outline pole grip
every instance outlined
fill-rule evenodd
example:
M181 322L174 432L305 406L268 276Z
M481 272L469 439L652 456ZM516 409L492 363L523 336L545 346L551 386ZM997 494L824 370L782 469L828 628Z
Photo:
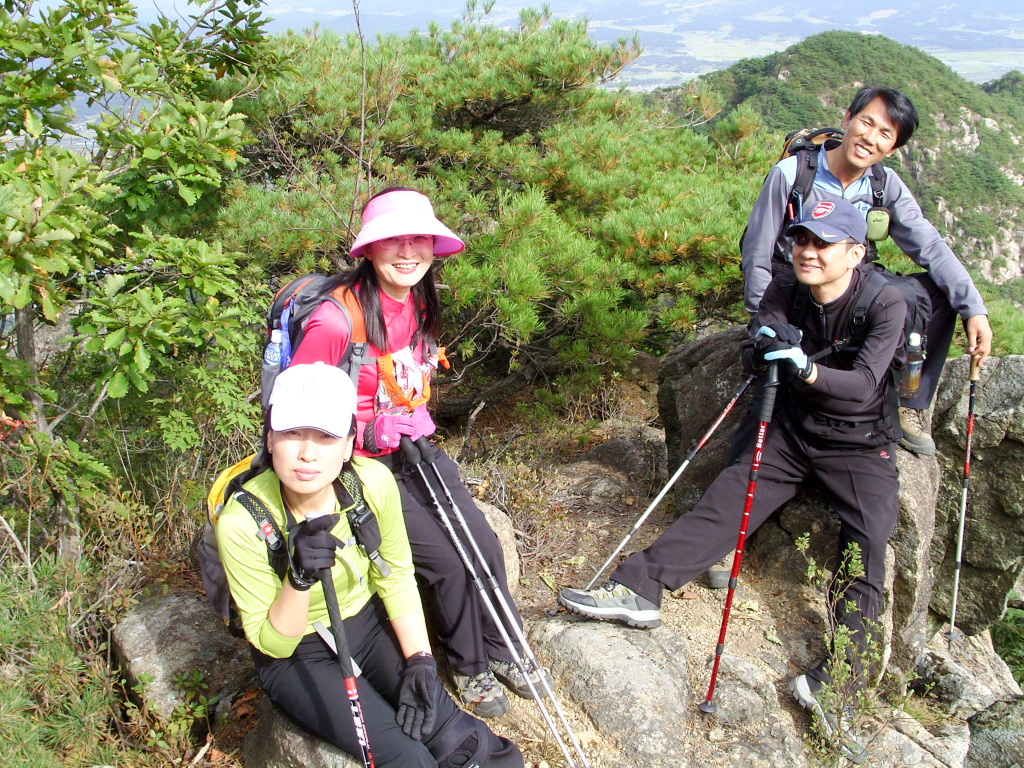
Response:
M439 449L428 440L426 436L422 436L415 441L415 445L418 450L422 460L429 464L433 464Z
M762 402L759 417L759 421L767 423L771 421L773 411L779 382L778 373L778 361L770 361L763 390Z
M421 461L421 453L409 436L403 435L400 439L400 447L407 461L414 466L419 465Z
M970 367L969 380L975 382L980 379L981 357L976 355L971 357Z

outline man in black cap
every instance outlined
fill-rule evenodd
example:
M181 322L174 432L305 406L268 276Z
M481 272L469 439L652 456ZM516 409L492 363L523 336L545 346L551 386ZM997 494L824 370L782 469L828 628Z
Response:
M861 291L870 296L867 273L858 268L865 254L866 223L859 211L847 201L820 201L804 219L791 226L793 271L776 276L766 290L743 350L744 366L759 373L776 360L781 378L774 416L766 434L749 522L750 533L814 477L824 486L840 519L839 554L844 558L851 544L857 544L864 572L839 586L843 593L831 596L835 620L849 629L852 643L848 659L856 685L861 684L872 624L877 621L883 597L886 543L896 524L898 484L893 426L894 380L888 368L896 355L904 355L902 333L907 306L898 290L886 282L867 309L862 325L855 330L851 312ZM676 590L701 574L735 546L748 486L750 465L741 458L721 472L694 507L672 524L650 547L627 558L604 585L591 590L562 589L557 600L568 610L594 618L645 628L659 626L662 590ZM818 717L828 734L838 727L846 756L856 761L866 753L819 704L818 693L832 678L828 662L824 662L789 683L798 700ZM856 337L858 343L815 357L838 341Z

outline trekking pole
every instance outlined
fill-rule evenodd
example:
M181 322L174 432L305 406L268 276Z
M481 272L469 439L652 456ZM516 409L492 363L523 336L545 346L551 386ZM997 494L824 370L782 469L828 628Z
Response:
M433 463L437 449L424 438L420 438L418 445L406 436L402 436L400 445L406 458L416 469L425 488L430 496L437 513L437 517L449 536L480 598L511 654L517 666L523 673L531 693L538 704L543 718L566 760L570 768L578 768L558 731L531 678L530 671L512 640L492 601L485 590L483 581L439 500L423 468L424 450L427 456L426 460L436 474L452 508L488 577L494 592L509 618L509 622L517 631L525 649L529 649L525 639L485 561L457 506L452 500L447 487ZM555 706L565 729L582 761L583 768L591 768L583 752L542 673L538 676ZM531 651L531 662L539 668Z
M768 426L771 420L779 382L777 361L770 361L767 374L759 417L759 426L754 448L744 506L732 566L719 636L706 700L698 708L706 714L715 714L716 708L712 701L721 659L724 649L726 634L745 544L745 540Z
M325 569L320 572L320 582L323 588L325 600L340 667L343 675L346 695L349 703L364 768L375 768L374 760L371 753L366 725L360 702L356 679L342 621L334 583L330 569ZM305 515L308 521L327 513L313 513Z
M962 561L962 552L967 504L968 487L972 449L977 383L980 378L980 358L975 356L971 358L969 378L969 396L966 435L966 445L965 460L962 479L961 499L954 570L954 581L952 603L950 618L950 628L947 636L950 652L957 637L955 626L957 609L959 584Z
M671 478L638 519L625 537L600 568L585 588L585 590L590 590L643 524L651 513L672 487L695 456L708 441L733 408L755 377L751 375L746 380L705 434L689 452L682 463Z
M417 442L421 455L431 468L480 565L490 589L502 610L508 625L513 631L523 650L521 655L515 646L510 643L509 649L517 666L523 673L531 693L538 702L543 701L531 678L531 671L536 670L545 695L549 698L564 729L580 758L585 768L589 768L587 759L556 697L509 604L475 539L463 514L435 463L439 449L428 441L425 437L421 437Z

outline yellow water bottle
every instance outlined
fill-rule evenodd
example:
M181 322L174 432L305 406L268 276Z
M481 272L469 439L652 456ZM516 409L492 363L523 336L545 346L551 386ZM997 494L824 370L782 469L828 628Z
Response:
M912 331L908 338L908 352L907 363L904 373L900 395L905 399L916 395L919 388L921 371L924 359L924 355L921 334Z

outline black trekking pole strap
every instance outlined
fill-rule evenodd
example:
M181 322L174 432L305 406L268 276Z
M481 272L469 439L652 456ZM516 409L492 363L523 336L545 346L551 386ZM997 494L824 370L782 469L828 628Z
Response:
M844 350L853 337L848 337L830 344L818 352L813 354L808 357L809 362L815 362L829 355Z

